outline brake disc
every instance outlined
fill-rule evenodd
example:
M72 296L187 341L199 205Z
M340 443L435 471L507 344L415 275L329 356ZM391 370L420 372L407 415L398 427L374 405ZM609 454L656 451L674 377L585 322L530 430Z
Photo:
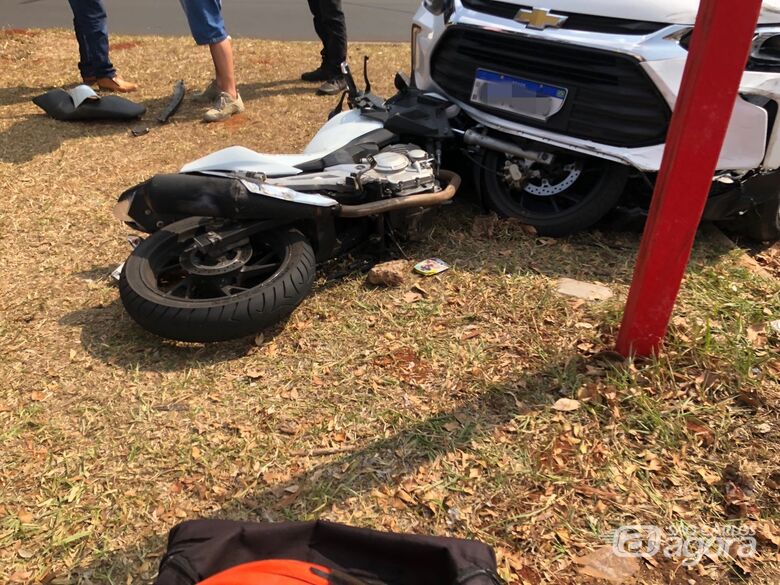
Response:
M188 250L183 253L180 259L181 265L191 274L201 276L219 276L231 273L241 269L251 259L253 252L252 244L247 244L232 249L218 257L212 258L204 254L197 249Z
M574 162L562 168L568 174L560 181L552 184L548 178L541 178L539 184L527 182L524 188L526 192L539 196L546 197L556 195L564 191L569 188L578 180L582 173L582 163Z

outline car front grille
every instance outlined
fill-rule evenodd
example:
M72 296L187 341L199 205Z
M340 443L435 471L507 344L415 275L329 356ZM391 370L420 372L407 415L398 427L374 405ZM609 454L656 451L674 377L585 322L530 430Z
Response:
M624 147L641 147L664 143L672 111L663 97L642 69L638 60L631 56L577 45L558 43L517 34L490 31L468 26L453 26L444 35L435 49L432 60L432 78L449 96L466 103L470 102L476 71L480 68L566 89L569 95L562 110L545 121L473 104L477 108L527 125L609 145Z
M633 20L565 12L554 10L553 14L568 17L566 22L560 28L599 33L633 35L645 35L654 33L668 26L668 24L655 22ZM513 20L521 9L533 10L532 6L519 5L495 0L462 0L464 7L483 13Z

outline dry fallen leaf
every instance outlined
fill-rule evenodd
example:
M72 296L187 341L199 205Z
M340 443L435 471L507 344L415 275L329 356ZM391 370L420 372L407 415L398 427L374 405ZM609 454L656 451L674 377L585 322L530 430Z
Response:
M586 555L574 559L575 563L582 567L578 570L581 574L599 579L603 579L613 583L625 583L633 579L634 575L639 572L640 566L637 558L618 556L613 545L605 545Z
M581 404L579 401L566 398L561 398L553 405L553 409L562 412L569 412L574 411L580 408Z
M700 467L695 470L705 482L708 485L714 485L719 482L721 478L716 474L710 473L705 469Z
M754 324L748 327L746 335L749 342L754 346L758 347L764 345L765 341L766 326L762 323L760 324Z
M22 524L29 524L33 522L34 518L34 516L30 513L26 511L22 511L17 514L17 516L19 520Z
M403 297L404 302L411 304L421 301L424 298L421 294L413 292L406 292Z

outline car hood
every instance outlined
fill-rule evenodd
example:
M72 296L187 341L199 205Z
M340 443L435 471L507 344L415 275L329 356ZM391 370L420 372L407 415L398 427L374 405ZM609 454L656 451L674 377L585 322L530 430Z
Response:
M546 0L535 5L531 0L503 0L507 2L524 6L534 4L535 7L566 12L644 21L674 24L694 24L699 4L699 0L639 0L634 2L623 0L590 0L586 3L581 0ZM773 24L780 23L780 0L764 0L760 20L764 24Z

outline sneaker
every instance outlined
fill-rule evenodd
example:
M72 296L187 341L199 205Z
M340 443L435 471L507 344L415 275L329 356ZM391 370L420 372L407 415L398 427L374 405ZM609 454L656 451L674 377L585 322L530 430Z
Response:
M328 69L323 66L325 65L319 65L321 66L312 71L306 72L301 75L301 80L308 82L323 82L327 81L332 77L332 73Z
M221 92L212 107L205 113L203 119L206 122L215 122L225 120L236 114L243 112L246 109L239 94L235 99L226 92Z
M338 94L346 90L347 86L344 76L336 76L338 77L333 77L323 83L317 91L316 95L325 95L329 96Z
M220 95L221 91L217 83L216 79L213 79L203 92L194 93L193 99L197 102L206 103L210 103L215 101Z

